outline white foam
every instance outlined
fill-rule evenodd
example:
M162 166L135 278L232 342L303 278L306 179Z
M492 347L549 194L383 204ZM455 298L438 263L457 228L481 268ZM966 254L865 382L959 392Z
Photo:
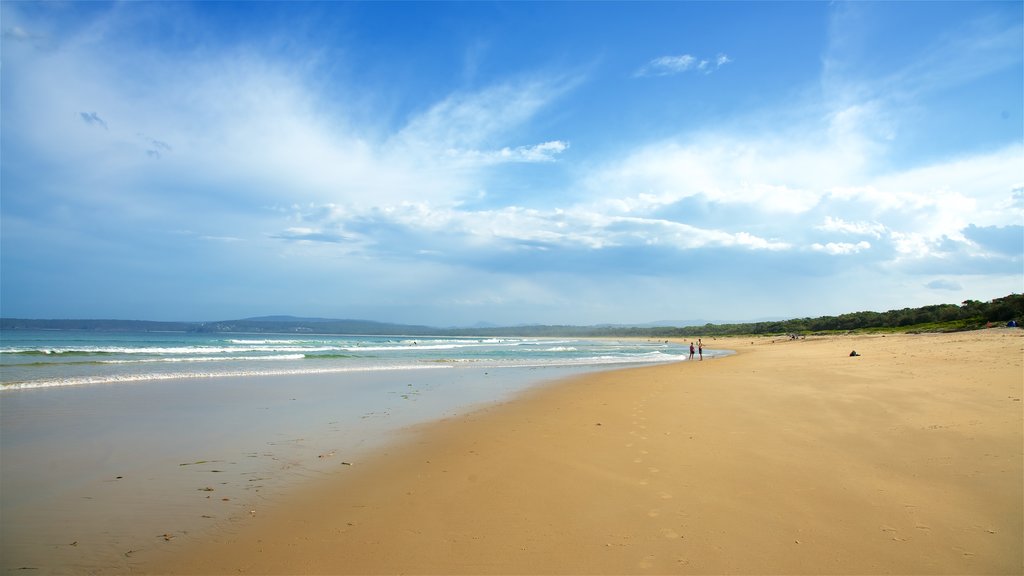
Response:
M42 380L27 382L4 383L0 390L8 391L73 386L139 382L146 381L231 377L284 376L358 372L397 371L439 369L449 369L453 366L442 364L427 365L416 365L372 366L314 369L214 372L164 373L120 375L110 375Z

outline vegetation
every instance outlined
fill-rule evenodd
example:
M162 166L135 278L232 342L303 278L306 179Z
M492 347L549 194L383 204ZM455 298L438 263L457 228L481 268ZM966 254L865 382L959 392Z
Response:
M7 318L0 319L0 330L29 329L41 330L60 329L123 331L171 331L249 333L294 333L384 335L514 336L643 337L666 338L670 337L833 333L854 331L871 332L945 332L975 329L1024 320L1024 294L1012 294L986 302L967 300L959 305L944 304L879 312L864 311L839 315L765 322L678 327L582 326L529 326L482 328L445 329L354 320L308 319L289 317L269 317L207 323L129 321L113 320L31 320Z

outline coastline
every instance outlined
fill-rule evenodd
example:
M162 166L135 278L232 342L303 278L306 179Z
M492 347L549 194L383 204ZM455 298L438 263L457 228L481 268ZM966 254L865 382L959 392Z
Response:
M739 352L729 358L593 373L528 390L510 401L410 429L401 441L334 475L311 483L301 493L285 494L225 530L203 539L179 538L138 558L130 567L137 573L855 573L1019 573L1024 570L1022 364L1024 339L1020 330L995 329L968 333L822 337L803 340L719 339L706 344Z
M541 361L478 362L481 353L501 341L464 339L402 349L405 363L387 370L388 358L375 358L386 369L325 371L239 376L223 373L191 377L0 389L0 513L0 572L65 573L125 573L138 557L169 542L228 529L252 516L249 512L353 463L391 443L395 434L409 426L467 412L506 399L537 383L603 368L600 361L629 361L628 353L663 347L602 345L573 347L560 357L547 340L528 340L525 354L541 351ZM77 336L66 341L47 337L30 360L50 349L71 351L72 356L103 354L102 359L128 359L145 370L150 359L135 360L132 337L81 342ZM170 364L218 353L209 342L174 339L158 342L159 354L176 354ZM247 337L236 342L244 347L267 346L276 354L292 354L304 342L279 338L254 340ZM574 363L564 355L591 356L595 350L614 350L596 364ZM318 340L310 345L332 354L352 339L324 344ZM457 361L461 344L476 355L471 361ZM388 338L379 352L384 353L396 346ZM436 369L406 369L418 362ZM208 370L206 362L184 362ZM146 336L143 346L154 346Z

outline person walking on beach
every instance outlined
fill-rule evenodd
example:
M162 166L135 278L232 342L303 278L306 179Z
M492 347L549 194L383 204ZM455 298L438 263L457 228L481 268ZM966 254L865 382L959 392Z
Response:
M694 344L695 343L691 342L689 348L689 359L691 360L693 359L695 354L695 349Z
M702 340L698 338L698 348L699 360L703 361L702 360L703 358L702 355L703 347Z

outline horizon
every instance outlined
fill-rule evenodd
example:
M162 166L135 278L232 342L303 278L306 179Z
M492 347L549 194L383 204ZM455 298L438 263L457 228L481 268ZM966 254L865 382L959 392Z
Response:
M344 318L306 317L284 314L270 314L241 318L223 318L215 320L156 320L141 318L128 319L122 318L31 318L0 316L0 320L20 320L38 322L122 322L196 324L214 324L226 322L277 322L314 323L345 322L390 325L397 327L418 328L434 328L443 330L480 328L487 329L502 329L507 328L559 326L549 323L496 324L486 322L458 325L431 325L384 321L365 318ZM836 314L807 317L766 316L742 320L710 320L702 319L680 320L660 320L636 322L583 324L563 324L562 326L574 328L592 328L611 327L634 328L656 327L697 328L708 325L720 326L754 324L769 322L783 322L806 319L814 319L871 313L883 314L934 306L962 306L972 302L990 303L994 300L1022 296L1014 293L990 300L969 299L959 303L934 303L916 307L893 308L885 310L851 310Z
M300 316L425 326L642 325L682 318L805 318L1024 294L1024 4L1000 2L888 3L69 3L2 3L1 98L0 316L25 319L204 318L249 318L285 308Z

